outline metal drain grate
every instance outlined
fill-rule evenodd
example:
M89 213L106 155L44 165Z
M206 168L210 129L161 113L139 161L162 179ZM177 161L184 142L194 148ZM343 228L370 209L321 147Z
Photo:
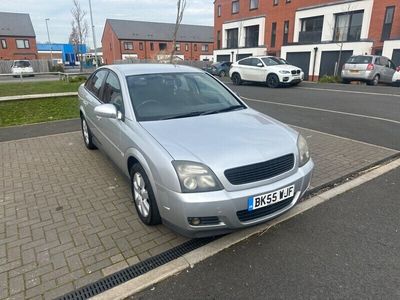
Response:
M193 239L171 249L138 263L139 264L134 265L103 278L98 281L80 288L57 299L60 300L80 300L87 299L119 285L148 272L160 266L180 257L185 254L202 246L207 244L212 241L217 239L219 237L210 237L212 238Z

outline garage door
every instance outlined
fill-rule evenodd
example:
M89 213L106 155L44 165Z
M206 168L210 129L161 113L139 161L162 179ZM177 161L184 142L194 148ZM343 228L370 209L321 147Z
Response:
M236 56L236 60L238 60L248 57L252 56L252 54L250 53L246 53L248 54L237 54Z
M287 53L286 59L289 63L302 69L304 73L304 79L308 81L309 75L310 60L311 52L295 52L291 53Z
M217 55L217 62L223 62L225 61L230 62L231 60L231 55L227 54L229 55Z
M325 75L333 76L334 74L336 62L338 61L340 52L338 51L323 51L321 57L321 61L319 75L321 77ZM353 54L353 51L342 51L341 61L339 62L338 75L340 75L343 65Z
M394 49L393 51L392 60L395 64L396 66L400 66L400 49Z

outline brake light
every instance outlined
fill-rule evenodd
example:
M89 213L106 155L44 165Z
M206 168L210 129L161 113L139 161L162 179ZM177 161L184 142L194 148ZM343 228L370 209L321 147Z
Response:
M367 69L369 71L374 70L374 64L370 64L372 63L368 64Z

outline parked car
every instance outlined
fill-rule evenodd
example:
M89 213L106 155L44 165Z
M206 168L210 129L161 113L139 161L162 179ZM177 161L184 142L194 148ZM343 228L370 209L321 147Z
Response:
M221 234L269 220L291 209L304 194L309 186L314 165L311 159L305 138L289 127L249 107L229 88L204 71L187 66L158 64L112 65L97 69L79 89L81 123L84 143L88 149L102 148L130 180L135 207L141 220L147 225L164 224L187 236L197 237Z
M11 68L11 71L15 78L16 77L21 75L22 74L24 76L35 76L33 75L34 71L33 68L29 60L15 60Z
M205 71L213 75L224 77L229 74L229 70L232 63L230 62L216 62L211 65L204 68Z
M367 55L358 55L356 56L352 56L343 66L341 75L343 83L347 84L353 81L360 81L365 82L369 85L378 85L380 82L385 83L392 83L393 74L395 73L396 67L394 63L388 58L383 56Z
M268 87L273 88L279 87L281 85L291 85L293 86L298 84L304 79L304 74L301 69L295 66L287 64L286 61L274 56L263 56L261 57L250 57L242 59L232 64L229 75L234 85L240 85L243 81L256 82L262 82L266 83Z
M400 66L396 68L396 72L393 75L392 82L393 86L397 86L400 87Z

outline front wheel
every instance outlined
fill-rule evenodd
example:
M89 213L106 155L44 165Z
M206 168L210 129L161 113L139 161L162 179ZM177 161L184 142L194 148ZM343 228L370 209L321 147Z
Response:
M235 73L233 74L231 79L234 85L240 85L242 83L241 76L237 73Z
M219 74L220 77L225 77L226 76L226 72L225 71L221 71Z
M89 150L97 149L93 142L93 136L87 123L86 119L82 116L81 117L81 126L83 138L85 145Z
M132 194L136 210L142 222L147 225L156 225L161 224L161 219L156 201L152 187L145 171L139 163L135 163L130 170L131 186Z
M271 88L276 88L278 87L280 83L279 78L276 74L272 74L268 75L266 82L268 87Z

